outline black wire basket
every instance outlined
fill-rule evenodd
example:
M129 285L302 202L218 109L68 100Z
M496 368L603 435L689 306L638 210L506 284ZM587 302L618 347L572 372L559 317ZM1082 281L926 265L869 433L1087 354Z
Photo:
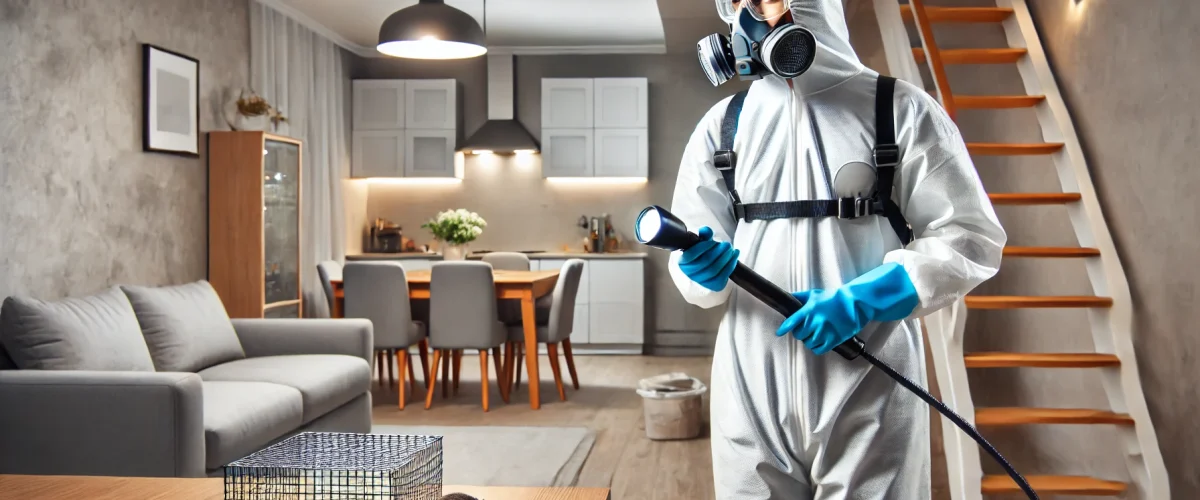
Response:
M224 468L224 499L231 500L437 500L442 496L443 459L442 440L441 436L424 436L309 432L298 434L230 464Z

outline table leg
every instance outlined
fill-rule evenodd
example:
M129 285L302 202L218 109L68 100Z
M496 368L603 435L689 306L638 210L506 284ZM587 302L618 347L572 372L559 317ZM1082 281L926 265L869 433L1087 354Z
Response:
M522 322L525 335L525 348L527 368L527 384L529 388L530 400L531 409L540 409L539 387L540 383L538 368L538 353L533 293L532 289L527 289L522 292L521 300Z

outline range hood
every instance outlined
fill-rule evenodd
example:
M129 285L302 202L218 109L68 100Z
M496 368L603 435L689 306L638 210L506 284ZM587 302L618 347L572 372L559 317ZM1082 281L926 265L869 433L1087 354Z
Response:
M488 97L488 120L462 144L459 150L466 152L488 152L499 153L536 152L540 151L539 143L515 118L515 86L514 55L489 55L487 59Z

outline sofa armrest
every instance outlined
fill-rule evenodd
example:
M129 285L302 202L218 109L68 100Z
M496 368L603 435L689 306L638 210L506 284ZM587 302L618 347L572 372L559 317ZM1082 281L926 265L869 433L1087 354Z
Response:
M178 477L203 477L205 473L205 451L202 384L198 375L189 373L29 370L2 370L0 374L0 474Z
M372 323L365 319L290 319L231 319L247 357L301 354L341 354L363 358L372 365L374 345Z

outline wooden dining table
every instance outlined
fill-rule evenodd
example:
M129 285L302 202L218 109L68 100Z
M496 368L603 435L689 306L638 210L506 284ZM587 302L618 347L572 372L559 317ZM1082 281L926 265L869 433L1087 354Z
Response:
M534 304L536 299L548 294L555 288L559 274L559 270L531 271L492 270L497 299L519 299L521 303L522 324L525 340L525 353L530 394L530 407L535 410L540 408L537 336ZM429 299L431 295L430 287L431 270L414 270L405 272L409 291L409 299ZM331 316L335 318L344 318L344 292L342 280L331 280L335 299Z

